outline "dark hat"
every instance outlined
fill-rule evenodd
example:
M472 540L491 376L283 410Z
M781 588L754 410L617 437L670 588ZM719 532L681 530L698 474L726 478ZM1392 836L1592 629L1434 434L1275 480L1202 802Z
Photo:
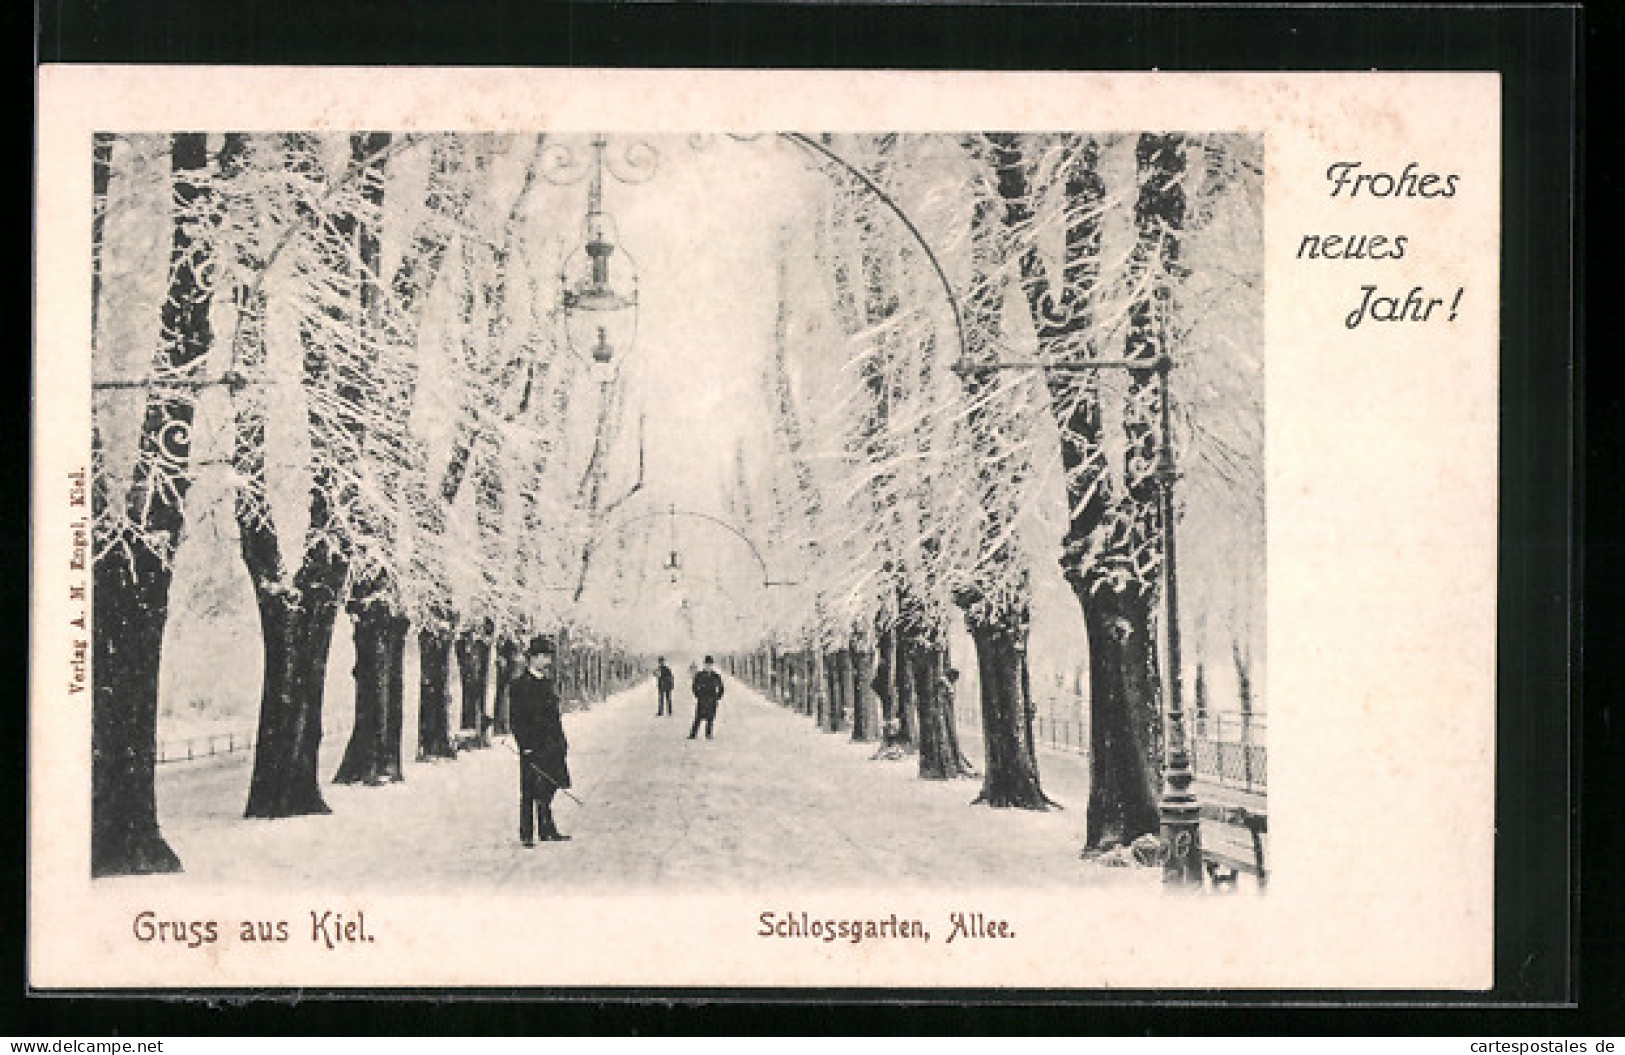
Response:
M712 656L706 655L703 661L706 664L712 664L714 661Z
M555 647L551 639L544 637L538 637L533 639L527 652L527 656L544 655L552 656L555 652Z

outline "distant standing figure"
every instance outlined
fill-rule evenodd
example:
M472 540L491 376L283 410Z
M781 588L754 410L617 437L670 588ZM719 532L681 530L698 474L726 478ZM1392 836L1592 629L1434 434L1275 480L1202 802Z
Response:
M713 667L713 658L707 654L702 667L694 676L691 689L696 701L695 716L688 739L694 739L703 721L705 725L707 738L713 738L713 728L718 703L725 692L720 674Z
M664 657L660 657L657 662L656 680L658 693L657 716L671 716L673 712L673 704L672 697L674 686L674 675L665 662Z
M559 696L552 673L553 645L545 639L537 639L531 646L525 668L513 682L510 691L510 725L519 749L521 810L519 839L527 847L533 846L538 835L544 841L562 841L571 838L558 831L550 808L556 791L572 787L567 762L568 745L562 725Z

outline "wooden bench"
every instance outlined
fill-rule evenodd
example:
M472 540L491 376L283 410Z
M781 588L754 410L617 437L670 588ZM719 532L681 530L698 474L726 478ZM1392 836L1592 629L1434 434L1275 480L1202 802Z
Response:
M1267 812L1262 805L1240 805L1225 803L1209 803L1202 806L1200 826L1202 861L1215 890L1235 891L1239 875L1244 872L1255 876L1261 889L1267 885L1265 838L1268 829Z

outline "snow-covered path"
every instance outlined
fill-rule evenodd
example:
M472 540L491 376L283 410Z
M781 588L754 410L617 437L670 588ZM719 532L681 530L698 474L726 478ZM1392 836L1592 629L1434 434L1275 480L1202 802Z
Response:
M414 889L444 884L509 887L562 881L577 889L716 891L791 884L817 887L1156 884L1153 870L1111 869L1078 861L1085 785L1081 760L1044 755L1046 790L1070 809L1040 813L969 806L981 781L927 782L915 777L916 760L872 761L873 746L818 731L810 720L767 701L739 681L729 680L713 740L687 740L692 702L679 690L677 716L656 718L653 682L627 690L587 711L565 714L575 788L585 807L558 796L554 813L572 841L522 849L517 842L517 760L504 738L488 750L465 752L454 761L407 765L405 782L382 787L325 786L330 815L261 822L241 819L250 766L244 756L163 768L158 787L162 827L192 879L234 883L334 883ZM324 742L323 774L331 775L345 744L339 736Z

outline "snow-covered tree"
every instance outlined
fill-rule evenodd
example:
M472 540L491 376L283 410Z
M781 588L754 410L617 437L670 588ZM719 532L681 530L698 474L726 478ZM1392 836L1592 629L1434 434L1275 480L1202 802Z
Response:
M201 367L214 345L212 271L218 261L210 232L214 198L207 139L200 133L126 140L123 151L104 139L95 143L93 183L98 211L94 257L98 396L93 419L92 508L94 523L91 867L94 875L177 871L181 865L159 831L153 786L160 663L174 559L186 522L186 498L192 479L192 435ZM166 226L149 219L167 213L167 267L149 239ZM161 275L164 288L154 289L143 277ZM122 161L119 181L113 178L115 157ZM167 155L167 167L153 163Z
M1223 485L1241 496L1242 507L1261 506L1259 419L1256 331L1257 304L1234 240L1256 241L1256 188L1235 169L1228 186L1209 178L1202 193L1236 198L1239 203L1203 202L1205 215L1225 214L1221 230L1204 232L1205 266L1195 281L1186 257L1190 141L1182 135L1150 133L1135 136L986 137L1041 356L1048 363L1079 364L1094 359L1144 361L1147 367L1114 372L1086 369L1048 371L1046 377L1061 447L1070 510L1061 563L1084 614L1090 661L1091 795L1087 821L1087 849L1103 849L1155 830L1162 747L1162 699L1157 642L1178 629L1158 625L1164 555L1173 525L1167 523L1163 439L1164 381L1172 374L1200 392L1217 381L1228 389L1229 400L1205 400L1201 415L1183 414L1198 429L1181 464L1240 460L1253 468ZM1239 140L1208 147L1245 153L1248 144ZM1204 332L1227 343L1193 339ZM1171 676L1183 676L1174 656Z
M1088 660L1092 782L1085 843L1098 850L1155 829L1166 672L1184 677L1177 646L1188 642L1203 694L1260 706L1263 560L1259 143L1245 136L1027 134L778 136L737 148L805 161L808 178L774 185L806 207L786 211L753 301L777 309L750 370L766 397L740 419L698 508L684 524L717 540L692 554L681 591L657 587L664 523L644 504L645 391L623 364L597 374L572 338L556 285L579 239L581 184L554 180L586 141L566 136L237 134L101 137L94 143L93 309L95 338L97 872L174 867L158 833L151 789L157 677L171 571L199 466L216 462L230 513L266 651L249 814L270 817L325 810L316 767L330 642L340 609L349 611L355 640L355 723L335 780L368 784L400 779L408 646L417 638L418 759L454 758L458 740L503 729L507 679L533 635L556 637L565 691L595 698L640 666L623 641L706 639L829 731L879 743L878 757L913 757L925 779L972 775L954 715L951 647L961 620L974 650L983 749L981 803L1043 809L1031 682L1034 614L1070 590L1083 617L1076 662ZM1164 574L1177 539L1184 619L1166 626ZM709 309L736 322L726 295Z

